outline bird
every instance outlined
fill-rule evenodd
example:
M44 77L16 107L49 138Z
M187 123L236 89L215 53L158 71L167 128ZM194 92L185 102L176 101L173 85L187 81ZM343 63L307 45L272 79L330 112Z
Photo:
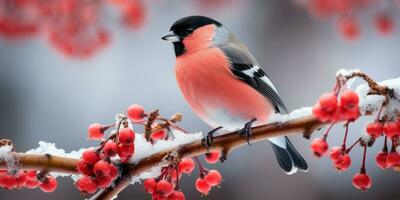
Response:
M206 142L209 146L212 142L212 134L222 127L226 130L236 130L249 141L252 126L266 124L271 116L276 113L289 113L272 81L263 70L248 49L229 29L219 22L206 16L187 16L178 20L171 26L170 31L161 38L173 44L176 59L175 70L175 76L180 89L185 99L199 118L215 129L209 132ZM288 175L293 174L299 170L308 172L308 164L285 135L269 139L280 167Z

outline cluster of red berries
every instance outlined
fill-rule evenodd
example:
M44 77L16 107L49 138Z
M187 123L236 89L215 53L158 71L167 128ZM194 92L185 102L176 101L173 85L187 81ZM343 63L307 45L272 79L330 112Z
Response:
M13 189L21 189L23 188L34 189L38 187L44 192L49 193L54 192L57 187L57 182L55 178L49 175L44 175L40 173L38 174L35 170L23 171L22 170L15 173L10 173L6 170L1 170L0 173L0 187L10 190Z
M307 0L305 5L310 13L315 16L324 18L325 17L335 16L339 16L338 21L338 31L347 39L354 40L360 37L361 31L360 25L354 13L356 13L356 10L367 10L368 7L376 6L379 1L361 0L356 0L352 1L346 0ZM392 33L394 29L394 24L393 20L388 13L378 13L373 20L373 24L378 32L383 35L388 35Z
M382 169L393 168L396 170L400 170L400 155L396 150L400 135L400 119L396 119L389 121L385 121L388 117L381 119L380 115L387 104L385 102L379 111L375 121L367 125L366 131L370 138L360 138L349 147L346 146L349 128L349 124L355 121L359 116L359 99L356 93L349 90L345 90L338 101L338 92L334 92L322 95L319 99L318 103L313 107L313 115L321 121L332 123L323 135L319 138L315 138L311 143L311 149L316 157L322 157L328 153L329 146L327 142L328 134L335 123L342 121L346 121L345 126L345 133L342 145L333 147L329 152L329 156L332 161L335 168L339 173L346 170L351 166L352 162L349 152L358 144L364 148L362 166L359 173L355 174L353 178L353 183L354 187L362 191L369 189L372 185L372 179L366 172L365 164L367 148L373 145L378 137L384 136L384 146L381 152L377 153L376 160L377 166ZM388 152L387 141L392 140L392 147L390 152ZM340 92L340 87L338 89Z
M47 34L49 40L55 48L67 56L79 58L85 58L91 56L100 49L107 45L110 40L110 36L108 32L101 22L101 11L108 4L116 5L122 16L122 18L126 25L135 29L142 27L146 14L143 0L110 0L106 1L96 0L91 1L69 0L54 0L50 1L44 0L4 0L0 2L0 33L9 38L20 38L24 36L30 36L40 32Z
M359 98L356 92L350 90L346 90L340 97L340 100L338 100L338 95L334 92L329 93L325 94L320 97L318 102L313 108L313 115L317 117L320 121L324 121L336 122L345 120L350 121L356 120L360 114L358 103L359 105Z

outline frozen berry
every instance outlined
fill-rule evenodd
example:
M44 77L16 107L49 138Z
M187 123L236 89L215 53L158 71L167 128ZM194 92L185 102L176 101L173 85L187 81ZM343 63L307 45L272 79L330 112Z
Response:
M125 159L127 162L129 159L134 153L135 147L134 149L134 145L133 143L131 144L120 144L119 143L117 152L119 156L121 159Z
M134 142L135 138L135 134L132 129L128 128L123 128L119 131L118 138L119 142L123 144L132 144Z
M114 157L117 153L118 149L118 145L113 141L112 140L108 140L104 146L102 151L106 156L110 157Z
M92 165L96 163L96 162L100 160L100 156L99 155L95 150L91 149L87 150L82 154L82 159L87 163Z
M378 153L376 157L376 160L377 166L381 168L382 169L386 169L388 167L387 160L388 154L389 153L382 151Z
M222 175L216 170L210 170L204 178L205 181L211 186L216 186L220 184L222 180Z
M99 177L96 177L96 183L98 188L103 189L107 188L111 185L112 181L111 177L109 176L103 176Z
M94 174L93 171L93 165L88 164L85 160L80 160L78 163L77 168L79 172L83 174L88 176L92 176Z
M383 124L379 122L375 122L368 124L366 128L367 133L372 137L376 138L382 135L383 131Z
M320 104L322 109L327 112L330 113L334 112L336 110L338 102L337 103L337 98L335 94L336 93L330 92L332 93L327 93L322 95L319 99L319 104Z
M162 196L167 196L171 194L173 191L174 187L172 183L166 180L163 180L159 181L156 185L156 190L158 193L164 195Z
M81 178L76 182L76 187L77 187L79 191L90 194L96 192L97 188L97 183L91 178L86 176Z
M332 148L330 152L330 156L331 160L336 161L340 160L343 156L343 148L340 146L336 146Z
M210 152L209 152L205 154L205 158L206 162L210 164L214 164L217 163L220 157L220 152L218 151L212 151Z
M187 174L193 173L191 172L194 170L195 166L195 161L194 163L193 159L189 158L184 158L186 159L182 159L180 163L178 164L178 168L180 172Z
M156 184L157 184L156 180L153 178L149 178L151 179L146 179L143 184L146 191L147 192L151 194L155 192L156 188Z
M145 116L144 109L142 106L135 104L133 105L131 105L128 109L127 114L130 120L134 121L135 122L142 120L144 117Z
M98 140L102 139L104 135L104 129L103 131L104 127L101 124L97 123L93 123L95 124L90 125L88 129L89 137L89 139Z
M349 155L348 154L344 154L341 159L340 159L336 161L335 160L335 165L336 169L340 172L342 172L346 170L350 167L351 163L351 159Z
M43 179L45 180L41 183L40 183L39 187L43 192L50 193L55 191L57 187L57 182L55 178L51 176L47 176Z
M315 107L314 105L312 111L314 116L319 119L319 120L324 122L329 120L330 116L330 113L329 113L322 109L321 105L320 104L316 104Z
M372 186L372 180L369 175L368 175L364 173L356 173L358 174L354 175L352 182L353 182L353 186L362 191L366 191L368 189Z
M100 177L109 176L111 170L110 168L110 164L107 162L103 160L98 161L95 165L94 164L93 170L96 176L96 177Z
M204 179L198 178L196 181L195 185L197 190L201 193L205 195L209 195L208 194L211 189L211 187Z
M313 152L316 157L320 157L324 155L327 151L329 146L325 139L321 138L316 138L312 141L311 146L311 148Z

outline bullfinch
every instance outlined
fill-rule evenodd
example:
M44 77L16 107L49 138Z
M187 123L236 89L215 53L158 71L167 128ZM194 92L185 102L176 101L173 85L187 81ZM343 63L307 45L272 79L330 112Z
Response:
M178 20L172 26L169 33L161 38L173 43L176 59L175 73L178 84L186 100L197 115L208 124L216 130L221 126L227 130L236 130L248 140L251 133L251 126L266 124L273 113L287 113L287 109L281 99L275 86L246 47L235 37L233 33L220 23L210 18L202 16L189 16ZM293 146L286 136L269 139L277 158L278 163L285 173L292 174L298 170L307 171L308 167L306 162ZM208 138L206 143L210 145L212 139Z

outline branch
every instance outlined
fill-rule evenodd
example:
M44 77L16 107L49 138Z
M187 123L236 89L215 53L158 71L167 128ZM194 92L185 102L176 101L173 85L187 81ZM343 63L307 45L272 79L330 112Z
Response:
M107 200L112 199L128 186L130 183L130 177L138 175L150 169L155 166L165 163L165 158L173 152L177 152L179 157L182 158L193 157L207 153L207 149L203 145L201 140L200 140L179 147L166 150L142 159L130 167L130 174L123 175L121 180L111 189L102 190L99 193L92 197L92 200ZM282 123L273 123L252 128L252 134L250 140L252 142L256 142L266 140L273 137L297 134L303 134L304 138L309 138L314 131L321 128L328 123L319 121L319 120L312 116L309 116ZM235 131L228 134L221 135L214 138L214 145L209 148L211 150L219 150L226 155L233 150L247 144L247 141Z

